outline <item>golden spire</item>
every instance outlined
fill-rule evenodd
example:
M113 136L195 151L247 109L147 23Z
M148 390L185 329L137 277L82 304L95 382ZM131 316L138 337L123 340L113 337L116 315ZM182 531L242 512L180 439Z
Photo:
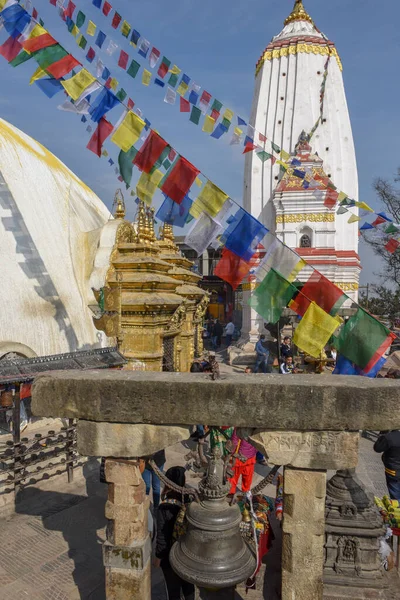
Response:
M116 203L116 209L114 215L115 219L124 219L125 217L125 205L123 196L121 190L117 190L117 191L114 198L114 206Z
M168 224L169 223L164 223L162 234L162 239L165 240L169 240L173 242L174 242L175 238L174 239L173 229L172 225Z
M295 4L292 12L289 16L284 22L285 26L290 23L296 21L301 21L299 20L307 21L313 25L313 20L306 11L303 5L303 0L295 0Z
M155 210L152 206L152 208L148 209L147 213L149 224L149 240L154 243L157 239L155 233L154 225L155 219Z
M147 239L146 230L146 216L144 204L142 201L140 201L138 210L137 227L137 234L139 242L143 242Z

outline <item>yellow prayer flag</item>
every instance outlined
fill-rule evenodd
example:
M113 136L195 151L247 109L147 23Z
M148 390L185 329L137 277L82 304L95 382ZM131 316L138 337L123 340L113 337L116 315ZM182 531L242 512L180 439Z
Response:
M288 165L280 160L278 160L277 159L276 164L278 164L283 167L286 171L289 168Z
M203 131L207 133L212 133L214 129L215 123L215 119L213 119L210 115L206 115L204 121L203 125L202 130Z
M30 80L30 85L34 83L35 81L47 76L47 74L45 70L40 67L38 67L34 74L32 76Z
M172 74L174 74L179 75L181 71L181 69L175 65L168 71Z
M3 10L4 7L7 1L8 0L0 0L0 10Z
M177 90L177 94L178 94L183 97L186 93L188 89L188 84L182 81L178 87Z
M81 40L84 36L82 34L80 35L76 38L76 42L79 47Z
M29 35L29 39L38 37L47 33L49 32L43 27L39 24L37 24L32 30Z
M112 78L110 82L110 88L114 90L116 90L118 86L119 81L114 78Z
M290 274L287 278L288 281L293 282L297 277L297 276L303 268L305 268L307 265L306 261L302 259L301 258Z
M122 122L116 130L111 139L113 143L114 143L125 152L126 152L136 143L140 136L142 131L146 124L141 118L134 113L130 111L126 115Z
M131 30L131 26L125 19L121 27L121 33L127 38Z
M232 110L228 109L226 109L223 115L223 118L225 118L230 121L232 121L233 115L234 117L234 112Z
M306 353L318 359L321 353L328 341L342 321L339 316L332 317L321 308L314 302L311 302L307 310L295 331L293 339L294 344Z
M96 78L89 73L84 67L81 71L69 79L61 82L62 85L70 97L75 101L79 98L82 94L92 83L96 81Z
M104 149L102 152L102 156L107 157L109 155L108 151Z
M71 34L75 39L76 37L80 32L79 28L75 25L74 25L71 31Z
M215 217L219 212L228 198L229 196L209 180L208 180L206 184L195 201L193 203L189 212L194 218L198 218L202 212L207 212L210 216Z
M202 186L202 182L200 178L198 177L196 177L195 182L195 183L200 189Z
M352 214L348 220L348 222L349 224L360 221L361 219L362 218L354 214Z
M243 133L243 129L242 131L239 127L236 127L234 130L234 134L240 137Z
M343 193L345 192L340 192L338 196L338 202L340 202L347 198L347 194Z
M150 83L152 75L152 73L145 69L143 70L142 79L142 84L146 86L148 86Z
M94 23L90 20L88 24L86 33L90 36L94 36L97 28L96 24Z
M153 196L156 191L159 184L164 176L162 172L156 169L152 174L143 172L137 184L136 189L137 196L150 207Z
M356 206L357 206L362 209L370 212L374 212L372 208L364 202L356 202Z
M287 152L283 150L281 150L280 155L281 158L286 161L290 158L290 154Z

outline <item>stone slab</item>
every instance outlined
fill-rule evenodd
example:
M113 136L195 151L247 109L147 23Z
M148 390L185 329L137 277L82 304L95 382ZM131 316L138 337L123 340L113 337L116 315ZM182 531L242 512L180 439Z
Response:
M346 468L355 468L358 463L359 432L337 432L329 431L307 432L288 431L286 432L256 431L248 438L254 446L267 457L270 464L322 470L336 470Z
M105 568L106 590L106 596L107 600L151 600L151 560L149 559L143 571L139 571L130 569Z
M142 544L135 544L127 547L121 546L115 546L106 541L103 545L103 563L106 568L129 569L136 570L142 570L151 556L152 549L150 537L148 535L146 541Z
M77 426L77 448L80 455L87 456L135 457L149 455L189 438L191 428L178 426L163 426L144 424L113 423L79 420Z
M97 421L183 425L202 423L262 428L273 430L319 431L324 430L383 430L400 428L400 387L396 380L343 376L298 375L289 377L278 375L229 375L213 382L208 374L107 371L57 372L38 376L33 384L32 395L32 411L37 416L66 417Z

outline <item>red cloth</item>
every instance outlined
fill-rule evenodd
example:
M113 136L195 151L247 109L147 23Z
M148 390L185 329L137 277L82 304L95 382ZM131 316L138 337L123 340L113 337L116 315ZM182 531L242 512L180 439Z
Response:
M71 55L67 55L60 60L54 63L45 70L50 74L56 79L59 79L68 73L77 66L82 64Z
M180 99L180 112L190 112L191 110L191 106L188 100L187 100L181 96Z
M57 44L57 41L48 33L47 33L40 36L26 40L22 45L24 49L28 52L32 53L44 48Z
M67 6L67 8L64 12L64 19L65 21L68 16L71 20L73 15L76 5L70 0Z
M386 250L391 253L394 253L400 245L400 243L396 240L393 238L387 242L384 247L385 247Z
M363 370L365 374L369 373L386 352L397 337L394 333L390 333L388 336L378 349L374 354L366 366Z
M378 216L372 224L375 227L383 223L384 223L388 222L383 218L379 216Z
M242 455L248 459L255 457L257 453L256 449L251 443L244 439L238 437L237 432L235 427L231 440L236 453L238 453Z
M87 54L87 58L88 60L92 60L94 59L96 54L95 53L94 49L91 47L90 47Z
M112 20L112 27L115 29L117 29L122 19L121 15L119 15L116 11L115 13Z
M315 270L312 274L301 290L297 297L290 304L290 308L300 316L304 316L312 300L329 315L335 306L335 314L342 303L339 299L345 300L345 295L343 291L331 282L319 272ZM339 302L338 306L334 305Z
M22 400L31 397L31 390L32 384L30 383L28 384L22 384L20 388L20 399Z
M329 188L327 188L327 193L324 201L324 205L328 208L332 208L336 205L339 194L336 190Z
M241 487L243 492L250 491L256 462L256 456L250 458L244 463L237 459L236 459L233 470L234 470L234 475L230 480L231 486L230 490L230 494L235 494L237 486L240 476L242 477Z
M163 79L168 72L169 68L167 64L163 62L160 65L157 73L160 78Z
M111 89L111 87L112 77L110 76L105 83L106 84L104 84L107 89Z
M129 97L127 104L129 110L133 109L134 105L135 105L134 101L130 98Z
M209 104L210 101L212 96L211 95L211 94L204 90L202 94L200 99L200 103Z
M93 134L87 146L87 148L93 152L99 157L101 157L102 150L102 146L104 142L113 130L113 125L109 122L103 117L102 117L98 124L97 128Z
M169 175L162 185L162 191L176 203L181 204L196 178L200 172L197 168L184 158L181 155L172 169Z
M243 151L243 154L250 152L256 149L256 145L255 144L251 142L247 142L247 143Z
M103 6L103 13L106 17L109 14L112 8L111 4L110 3L106 1Z
M128 61L129 60L129 56L125 51L121 50L120 57L119 56L118 66L126 70Z
M17 38L9 37L0 47L0 54L9 62L15 59L21 51L22 47L21 43L19 42Z
M38 16L38 12L34 7L32 13L32 18L36 20L37 20Z
M215 109L213 109L211 113L211 119L212 117L215 121L218 120L219 116L220 116L220 112Z
M160 156L168 144L159 134L152 130L137 154L133 162L138 168L146 173L149 173Z
M255 264L254 258L247 262L228 249L224 248L222 251L222 256L214 270L214 274L230 284L235 291L239 285L248 274L250 270Z

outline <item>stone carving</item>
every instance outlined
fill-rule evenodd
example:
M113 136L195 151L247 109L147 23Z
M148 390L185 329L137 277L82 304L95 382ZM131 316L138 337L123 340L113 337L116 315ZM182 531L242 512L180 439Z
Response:
M335 213L295 213L297 214L292 214L278 215L276 218L276 224L291 223L300 223L305 221L314 222L335 222Z
M180 329L182 324L186 317L186 314L187 310L185 302L183 302L176 310L175 312L172 316L167 326L166 325L166 330L170 331L174 330L178 330Z

